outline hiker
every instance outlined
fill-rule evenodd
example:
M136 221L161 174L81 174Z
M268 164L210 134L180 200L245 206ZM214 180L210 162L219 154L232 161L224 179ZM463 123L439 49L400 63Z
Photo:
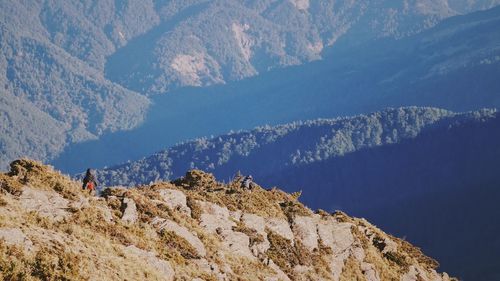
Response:
M91 168L87 169L85 176L83 179L83 184L82 189L87 190L89 190L89 193L91 193L96 189L97 185L97 181L95 175L93 174Z
M241 187L243 188L250 189L248 190L252 189L253 185L253 177L250 175L249 175L245 177L242 181Z

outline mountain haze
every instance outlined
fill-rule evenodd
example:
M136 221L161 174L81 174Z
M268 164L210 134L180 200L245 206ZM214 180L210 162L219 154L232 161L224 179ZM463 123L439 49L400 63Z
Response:
M0 86L2 116L0 147L2 151L0 162L5 168L11 159L21 156L27 156L43 160L54 159L69 145L100 138L112 132L132 129L143 123L150 101L149 96L169 92L180 87L220 84L266 73L270 70L317 60L341 39L350 47L379 38L403 38L430 28L446 18L492 7L499 1L407 1L400 3L389 1L168 1L102 1L3 1L0 5ZM27 126L22 130L15 129L19 123ZM16 142L24 138L27 142Z
M181 176L186 169L199 169L214 173L220 178L229 178L240 169L244 172L252 171L259 177L267 174L279 174L286 169L329 159L366 148L396 143L408 138L413 138L432 125L439 122L452 122L457 114L442 109L409 107L397 109L388 109L384 111L353 117L299 122L273 127L261 127L251 131L238 132L209 139L201 138L174 146L144 159L98 171L98 180L107 185L137 185L162 180L171 180ZM488 117L491 112L477 113Z
M323 60L272 71L241 81L201 88L183 88L163 97L155 98L155 105L151 108L145 123L135 130L106 135L98 140L72 146L54 160L53 164L68 172L78 172L90 166L97 167L109 166L129 160L135 160L189 138L222 134L233 129L248 129L265 124L275 125L301 120L352 115L382 110L388 106L394 107L416 105L438 107L454 111L468 111L488 107L500 107L500 84L497 78L500 71L500 30L500 7L489 10L447 19L434 27L415 35L396 40L387 38L352 47L342 37L325 55Z

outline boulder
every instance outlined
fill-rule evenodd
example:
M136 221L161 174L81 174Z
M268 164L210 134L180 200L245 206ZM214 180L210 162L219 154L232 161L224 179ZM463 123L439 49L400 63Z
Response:
M0 240L4 240L7 245L14 245L22 247L24 250L28 251L28 252L33 250L33 244L31 240L25 235L21 229L17 228L0 228Z
M133 245L125 247L126 252L139 258L147 261L148 265L149 265L161 273L165 280L170 281L174 280L175 273L172 267L169 262L158 258L154 253L150 252L140 249Z
M79 210L85 208L89 208L90 206L90 204L88 198L81 196L80 196L78 200L69 202L69 206L70 208Z
M52 218L56 221L59 221L69 216L69 212L67 211L69 203L69 201L56 192L52 191L48 191L35 189L27 187L24 187L23 191L19 198L20 205L27 211L35 211L39 214L43 216Z
M316 248L318 248L318 236L317 225L319 220L319 216L296 216L293 221L292 227L295 238L301 241L304 246L310 251L312 251Z
M253 260L255 259L255 257L250 250L249 246L250 240L247 235L243 233L230 230L224 230L220 233L222 240L222 244L226 251L231 253L232 255L236 255L244 257Z
M234 221L230 219L230 213L228 209L212 203L203 201L197 201L197 204L200 206L202 213L200 217L200 225L206 229L210 233L216 233L216 231L228 230L232 230L232 227L236 225Z
M122 221L133 224L137 221L138 217L136 205L133 199L129 198L123 198L122 205L123 203L122 209L124 209L122 217Z
M241 216L241 220L244 225L249 228L255 230L258 234L265 235L266 235L265 229L266 225L266 222L264 218L254 214L246 213Z
M320 220L317 226L318 230L318 235L322 242L324 246L330 247L332 250L334 255L337 255L343 252L350 247L354 242L354 237L350 229L354 226L350 223L338 223L331 219L327 220Z
M173 210L177 210L188 215L189 216L191 216L191 210L187 205L187 200L186 196L182 191L171 189L163 189L159 191L159 193L163 200L169 208Z
M289 240L294 241L294 236L289 224L285 219L275 218L267 218L266 221L265 226L271 231Z
M255 232L263 237L264 241L251 245L250 250L252 251L253 255L259 258L264 257L266 252L270 247L270 243L267 238L267 234L265 231L266 223L264 218L254 214L246 213L241 216L241 221L245 227L257 231Z
M165 230L170 231L183 238L196 250L198 256L203 257L206 255L206 250L201 240L190 232L186 227L182 226L171 220L167 219L157 218L153 218L152 224L160 230Z

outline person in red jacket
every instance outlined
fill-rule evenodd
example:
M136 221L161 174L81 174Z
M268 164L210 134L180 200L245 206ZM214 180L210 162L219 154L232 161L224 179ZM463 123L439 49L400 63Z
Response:
M85 176L83 179L83 184L82 188L85 190L89 190L89 193L91 193L96 189L97 185L97 181L95 175L93 174L91 168L87 169Z

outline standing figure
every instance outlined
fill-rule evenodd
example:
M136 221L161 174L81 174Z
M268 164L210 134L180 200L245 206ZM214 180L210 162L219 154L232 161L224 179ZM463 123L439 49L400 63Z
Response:
M241 187L244 188L248 189L248 190L252 189L253 185L253 177L250 175L249 175L245 177L242 181Z
M95 175L93 174L91 168L87 169L85 176L83 179L83 184L82 188L85 190L89 190L89 193L91 193L96 189L97 185L97 181Z

